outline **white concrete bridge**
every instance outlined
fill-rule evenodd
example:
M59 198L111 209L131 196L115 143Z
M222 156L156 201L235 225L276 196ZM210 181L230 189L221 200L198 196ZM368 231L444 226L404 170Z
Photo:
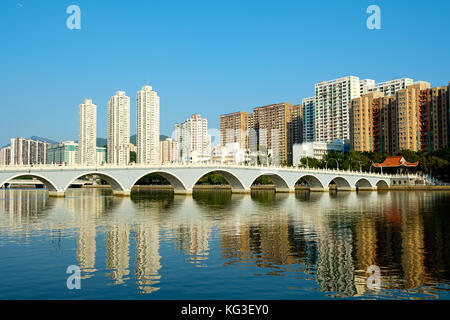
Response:
M221 165L200 165L170 165L148 166L133 165L127 166L111 166L107 165L95 167L79 166L59 166L51 165L27 167L18 167L12 166L0 167L0 188L11 180L19 177L30 176L41 181L49 191L50 196L64 196L66 190L80 178L87 175L96 175L108 182L111 186L115 195L130 196L131 189L140 179L149 174L156 173L168 180L173 187L175 194L191 194L196 183L205 175L213 172L221 174L229 183L233 193L248 193L256 179L262 176L266 176L270 178L275 186L277 192L294 192L296 184L303 182L307 184L311 191L329 191L329 184L335 184L337 189L341 191L370 190L376 190L380 187L386 188L392 185L408 185L419 177L408 175L391 175L376 173L315 169L304 169L281 167Z

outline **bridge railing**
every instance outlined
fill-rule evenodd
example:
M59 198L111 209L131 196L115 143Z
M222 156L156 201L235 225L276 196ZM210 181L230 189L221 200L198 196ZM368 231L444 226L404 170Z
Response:
M49 170L83 170L100 171L103 169L114 169L149 168L163 170L161 169L182 168L246 168L260 170L301 172L310 173L320 173L342 175L354 175L367 177L400 178L417 178L418 174L389 174L378 172L366 172L351 170L323 169L313 168L299 168L284 166L266 165L224 164L202 163L197 164L189 163L176 163L172 164L144 164L116 165L108 164L92 166L70 165L56 165L58 164L42 165L14 166L4 166L0 167L0 171L25 171L27 172Z

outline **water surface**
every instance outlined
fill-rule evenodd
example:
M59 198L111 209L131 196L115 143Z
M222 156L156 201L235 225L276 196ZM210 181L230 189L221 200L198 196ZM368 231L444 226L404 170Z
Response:
M133 191L131 198L113 197L109 189L75 189L69 191L65 199L49 198L44 190L0 190L0 299L340 299L344 298L367 299L449 299L450 192L403 192L317 193L276 194L272 191L254 192L250 195L232 195L228 190L195 192L193 196L175 196L168 191ZM81 290L68 290L66 268L75 264L82 269ZM368 289L366 269L372 265L380 266L381 274L381 289Z

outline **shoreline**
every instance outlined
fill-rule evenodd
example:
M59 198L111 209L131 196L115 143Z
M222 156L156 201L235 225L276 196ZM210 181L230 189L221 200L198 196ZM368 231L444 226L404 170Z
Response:
M450 191L450 185L440 186L428 186L419 185L415 186L401 186L381 187L372 191ZM171 185L140 185L138 186L133 186L132 190L174 190ZM231 190L231 186L227 185L196 185L192 190ZM47 189L28 185L16 185L6 188L1 188L0 190L17 189L28 189L45 190ZM78 188L69 188L72 189L111 189L111 186L107 185L88 185ZM260 185L256 186L252 186L250 190L274 190L276 189L275 185ZM295 191L307 191L310 189L306 186L295 186ZM336 188L330 188L330 190L336 190Z

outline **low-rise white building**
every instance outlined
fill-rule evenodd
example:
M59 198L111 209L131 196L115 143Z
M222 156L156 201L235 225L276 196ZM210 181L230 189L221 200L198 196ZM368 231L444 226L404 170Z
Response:
M299 144L293 144L293 165L298 166L301 162L301 158L311 158L322 159L327 153L331 151L335 151L340 153L344 153L345 149L345 143L339 139L335 139L332 143L320 142L310 142Z
M249 154L248 150L241 148L239 141L234 143L228 143L224 146L219 146L215 148L212 152L211 160L213 163L228 164L243 164L247 161L249 161Z

